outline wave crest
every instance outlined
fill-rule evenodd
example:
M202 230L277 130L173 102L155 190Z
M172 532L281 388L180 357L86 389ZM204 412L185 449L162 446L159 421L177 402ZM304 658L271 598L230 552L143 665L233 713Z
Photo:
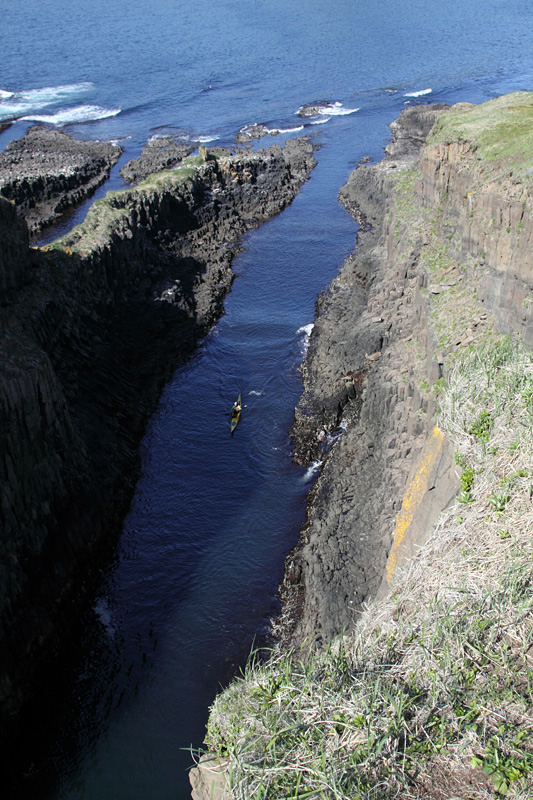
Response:
M72 108L65 109L51 115L29 114L19 118L23 121L32 121L61 126L71 124L89 122L116 116L121 112L121 108L113 109L106 109L98 106L88 105L83 105Z

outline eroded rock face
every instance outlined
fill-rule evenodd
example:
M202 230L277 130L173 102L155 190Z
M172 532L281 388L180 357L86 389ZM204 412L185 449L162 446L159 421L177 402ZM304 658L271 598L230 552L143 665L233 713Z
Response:
M384 566L389 574L391 546L398 513L435 428L435 394L429 391L454 353L493 331L518 333L528 343L533 342L533 302L531 202L531 168L519 160L519 176L514 178L511 141L500 160L484 163L476 142L460 134L451 139L444 114L459 120L463 107L424 106L407 109L391 127L394 138L381 164L357 168L339 194L341 201L361 224L355 249L326 293L318 299L315 325L303 368L304 392L295 413L293 430L296 458L303 463L316 458L325 462L311 494L306 522L295 550L288 556L282 590L283 612L274 629L290 644L325 642L354 624L362 601L384 589ZM440 512L459 490L451 449L445 446L432 483L411 524L410 535L424 537ZM493 102L508 120L530 105L531 95ZM492 123L496 140L501 136L500 119L488 103L486 119L479 115L484 130ZM425 140L437 120L446 136Z
M362 166L354 171L338 197L361 224L356 249L348 258L336 279L319 299L308 352L302 368L304 392L296 410L292 432L296 458L302 463L317 459L325 462L310 496L306 522L295 550L288 557L282 590L283 614L274 626L281 639L295 645L305 642L323 643L354 624L363 600L378 593L391 544L394 523L411 470L433 424L434 400L419 388L412 351L416 350L423 364L433 364L433 344L428 333L426 297L420 291L424 281L416 267L420 243L413 243L408 265L396 266L391 181L397 170L414 165L423 142L443 107L414 107L404 112L392 128L394 140L384 161L375 166Z
M88 197L108 178L111 168L118 160L123 150L119 146L104 142L79 141L62 132L35 126L21 139L10 142L0 156L0 194L14 202L27 223L30 235L34 235Z
M15 292L26 282L31 258L28 248L29 240L27 228L18 214L14 203L0 202L0 229L2 233L2 238L0 252L0 306L9 302L13 297Z
M0 239L8 244L0 262L0 284L7 288L0 311L0 698L2 737L7 737L29 697L45 657L59 651L78 607L76 602L95 562L112 547L132 492L138 464L138 444L165 382L222 312L224 298L234 277L231 267L241 235L289 204L314 165L311 144L304 141L204 163L191 180L113 194L90 211L84 224L62 239L61 246L36 250L27 249L28 233L17 220L14 206L0 198Z

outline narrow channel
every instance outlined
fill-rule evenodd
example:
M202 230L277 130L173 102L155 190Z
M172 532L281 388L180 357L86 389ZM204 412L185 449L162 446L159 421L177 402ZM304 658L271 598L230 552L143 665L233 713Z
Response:
M305 501L312 479L309 471L292 463L289 429L301 389L299 371L318 293L328 285L353 246L357 226L337 202L337 193L351 167L324 148L312 177L290 207L262 227L249 233L234 263L236 279L226 303L226 312L187 365L177 371L165 390L141 445L142 471L114 560L107 569L93 607L84 621L82 652L70 695L58 711L55 742L45 744L46 769L35 760L28 783L44 785L38 774L45 769L50 798L96 800L190 799L188 772L191 762L190 748L202 744L209 706L218 690L244 665L254 642L260 644L278 607L277 592L282 575L284 558L296 541L305 513ZM229 410L240 391L244 405L241 421L233 437L229 433Z

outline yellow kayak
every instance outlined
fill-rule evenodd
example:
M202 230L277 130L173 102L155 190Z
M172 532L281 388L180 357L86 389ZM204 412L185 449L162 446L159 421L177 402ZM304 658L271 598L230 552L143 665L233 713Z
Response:
M240 393L236 402L232 408L231 414L230 429L231 434L233 435L235 429L240 419L241 411L242 407L241 402L241 395ZM239 406L238 410L235 409L235 405Z

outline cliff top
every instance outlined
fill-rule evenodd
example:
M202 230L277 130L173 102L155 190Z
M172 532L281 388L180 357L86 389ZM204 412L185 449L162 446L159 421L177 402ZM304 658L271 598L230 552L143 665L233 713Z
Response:
M458 104L447 113L440 116L428 139L428 145L466 141L475 152L485 180L491 178L533 179L533 93L524 91L503 96L477 106L465 103Z

